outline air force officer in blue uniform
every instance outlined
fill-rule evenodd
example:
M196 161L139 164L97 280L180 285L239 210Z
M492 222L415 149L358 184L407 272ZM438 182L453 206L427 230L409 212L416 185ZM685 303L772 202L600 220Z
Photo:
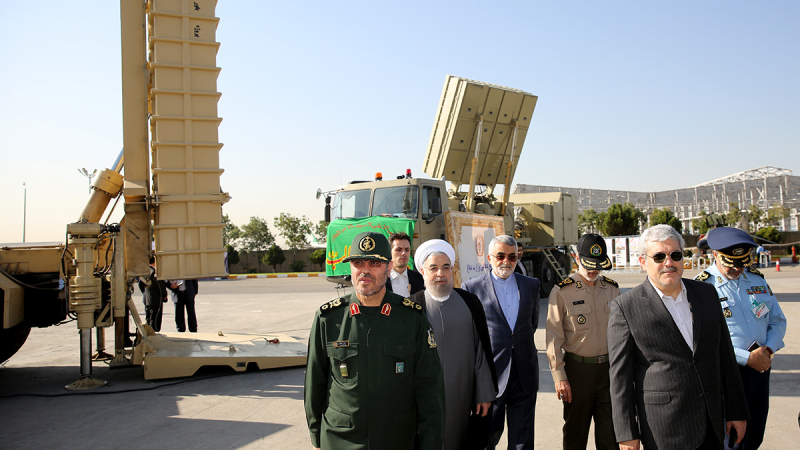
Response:
M707 239L708 245L714 252L715 264L699 274L696 279L713 285L716 289L724 316L728 326L751 417L741 447L735 447L747 450L757 450L763 441L769 406L769 382L772 359L775 353L783 347L786 330L786 319L772 291L760 272L752 268L757 262L751 251L756 245L746 232L737 228L724 227L711 230Z
M494 449L502 436L506 413L508 416L508 449L534 449L534 416L536 399L539 383L537 351L532 337L538 324L539 308L539 283L537 279L513 273L518 257L516 240L510 236L503 235L494 238L490 243L488 257L493 270L483 276L465 282L461 288L479 297L486 314L493 356L498 378L498 396L492 407L492 431L488 449Z

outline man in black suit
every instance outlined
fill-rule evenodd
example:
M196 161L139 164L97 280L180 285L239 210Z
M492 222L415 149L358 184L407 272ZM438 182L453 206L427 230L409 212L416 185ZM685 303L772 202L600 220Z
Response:
M708 284L682 278L684 239L669 225L658 225L645 230L640 239L639 259L648 276L645 282L611 301L608 333L612 410L615 433L621 450L639 449L640 443L649 450L721 449L726 430L735 429L741 441L749 417L743 388L728 329L715 290Z
M498 398L492 406L492 432L489 449L495 448L503 433L506 412L508 416L508 448L520 450L534 449L534 417L536 400L539 384L539 369L536 349L533 336L538 324L539 308L539 280L514 273L514 268L518 257L516 241L512 236L503 235L493 238L488 247L488 258L493 271L463 283L462 289L480 298L486 316L498 383Z
M386 287L388 291L393 292L403 297L407 298L414 294L425 290L424 281L422 274L407 267L411 253L411 239L405 232L399 233L392 233L389 238L391 248L393 267L387 278Z

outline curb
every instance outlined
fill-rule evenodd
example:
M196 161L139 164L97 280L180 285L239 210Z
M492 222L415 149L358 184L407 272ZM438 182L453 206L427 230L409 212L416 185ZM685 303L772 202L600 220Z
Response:
M260 274L238 275L230 275L226 277L216 277L212 279L217 280L232 280L264 278L268 278L272 279L277 278L297 278L320 277L326 277L325 273L290 273L288 274Z

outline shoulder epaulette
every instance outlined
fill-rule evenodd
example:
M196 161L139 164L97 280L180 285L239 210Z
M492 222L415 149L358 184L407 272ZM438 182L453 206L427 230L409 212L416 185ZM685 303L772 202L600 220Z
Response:
M711 277L711 274L709 272L705 271L703 271L695 277L695 280L703 282Z
M407 298L403 298L402 303L402 305L421 312L423 308L422 307L419 303L414 302L414 301Z
M575 283L575 280L570 277L568 277L558 283L557 285L560 287L564 287L570 284Z
M609 283L619 288L619 283L614 280L608 277L604 276L604 281Z
M749 272L760 276L763 278L765 278L763 274L757 269L751 266L750 265L747 269Z
M344 304L343 298L338 298L333 300L332 300L323 304L320 308L320 311L325 312L338 307Z

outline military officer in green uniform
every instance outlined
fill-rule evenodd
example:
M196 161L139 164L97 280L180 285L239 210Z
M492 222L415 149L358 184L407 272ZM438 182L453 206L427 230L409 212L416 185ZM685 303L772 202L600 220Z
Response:
M386 290L386 279L392 267L392 256L388 241L382 233L364 232L354 238L350 255L343 262L350 262L352 282L355 292L323 304L317 312L310 333L304 398L307 420L313 448L321 449L353 449L410 450L414 448L415 434L419 434L419 448L423 450L441 450L443 444L444 390L442 371L436 348L435 338L421 305Z

